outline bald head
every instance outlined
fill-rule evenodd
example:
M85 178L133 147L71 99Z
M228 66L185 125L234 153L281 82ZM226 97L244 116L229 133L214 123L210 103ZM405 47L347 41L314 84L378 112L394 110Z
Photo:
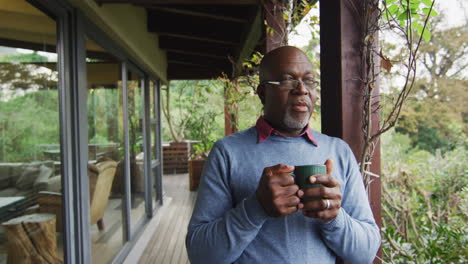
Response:
M311 83L315 78L312 65L306 54L298 48L290 46L285 46L276 49L266 54L262 60L260 67L260 83L257 88L257 93L264 107L264 118L269 124L284 135L289 136L297 136L307 125L317 98L316 88L310 86L306 86L306 83ZM291 89L294 80L299 81L297 86Z
M290 46L282 46L267 53L263 58L260 64L259 73L260 81L262 81L270 79L271 72L277 67L285 63L289 63L293 61L300 61L304 62L304 61L308 62L308 63L311 68L311 63L307 56L303 51L296 47Z

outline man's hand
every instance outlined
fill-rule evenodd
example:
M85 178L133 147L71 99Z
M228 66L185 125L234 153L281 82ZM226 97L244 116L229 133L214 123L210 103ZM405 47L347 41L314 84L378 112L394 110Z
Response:
M334 219L338 214L341 204L342 197L340 189L340 182L331 175L333 168L333 162L330 158L325 163L327 170L327 175L314 175L309 178L310 183L315 184L323 184L319 186L298 191L298 196L301 198L318 197L322 198L318 200L304 201L303 212L304 215L312 218L317 218L324 222L328 222Z
M265 168L256 191L256 195L257 199L267 214L273 217L283 217L294 213L303 207L298 196L297 197L298 186L294 184L294 179L290 172L294 171L294 166L287 166L283 164L279 164L275 166Z

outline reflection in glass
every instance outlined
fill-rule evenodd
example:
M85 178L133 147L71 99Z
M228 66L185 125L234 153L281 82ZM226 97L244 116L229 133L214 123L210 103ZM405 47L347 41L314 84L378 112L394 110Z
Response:
M59 107L59 98L56 45L57 41L55 21L25 1L19 0L0 7L0 17L9 23L3 23L0 29L0 223L14 225L15 220L32 215L29 221L45 223L46 219L37 214L49 213L56 218L54 227L48 230L39 228L51 238L48 245L37 244L36 248L52 246L48 250L52 258L63 259L62 200ZM13 255L13 251L20 252L22 247L8 247L8 243L19 242L24 243L28 240L11 233L0 224L0 263L4 263ZM30 236L29 232L24 235Z
M88 86L87 101L88 125L88 169L90 204L90 216L92 245L92 255L93 263L110 263L123 246L123 226L122 215L124 208L122 207L123 191L124 190L122 181L124 176L123 163L123 129L122 84L120 76L120 63L92 40L87 40L87 82Z
M144 162L143 139L143 79L133 72L129 71L127 84L128 94L129 135L130 155L131 208L131 227L134 232L135 227L145 214L145 208L144 191L145 187L144 174Z

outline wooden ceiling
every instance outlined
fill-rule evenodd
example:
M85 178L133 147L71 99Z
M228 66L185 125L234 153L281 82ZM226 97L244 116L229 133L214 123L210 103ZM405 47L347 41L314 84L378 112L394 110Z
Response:
M264 23L255 23L262 14L258 0L119 0L95 0L99 5L112 4L130 4L146 8L147 14L147 31L159 34L159 48L167 51L168 69L168 79L172 80L181 79L209 79L217 77L224 73L231 77L233 70L233 63L239 65L239 58L246 54L256 50L263 52L265 48L264 33ZM252 27L261 27L256 36L252 44Z

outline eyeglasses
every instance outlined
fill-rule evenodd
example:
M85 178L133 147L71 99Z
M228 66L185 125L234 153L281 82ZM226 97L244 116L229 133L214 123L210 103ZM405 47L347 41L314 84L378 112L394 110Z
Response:
M287 90L289 91L297 89L299 85L299 83L302 83L305 88L310 92L317 92L317 88L319 83L315 80L309 79L302 81L294 79L287 79L289 80L273 81L264 81L264 83L277 86L279 89L283 90Z

